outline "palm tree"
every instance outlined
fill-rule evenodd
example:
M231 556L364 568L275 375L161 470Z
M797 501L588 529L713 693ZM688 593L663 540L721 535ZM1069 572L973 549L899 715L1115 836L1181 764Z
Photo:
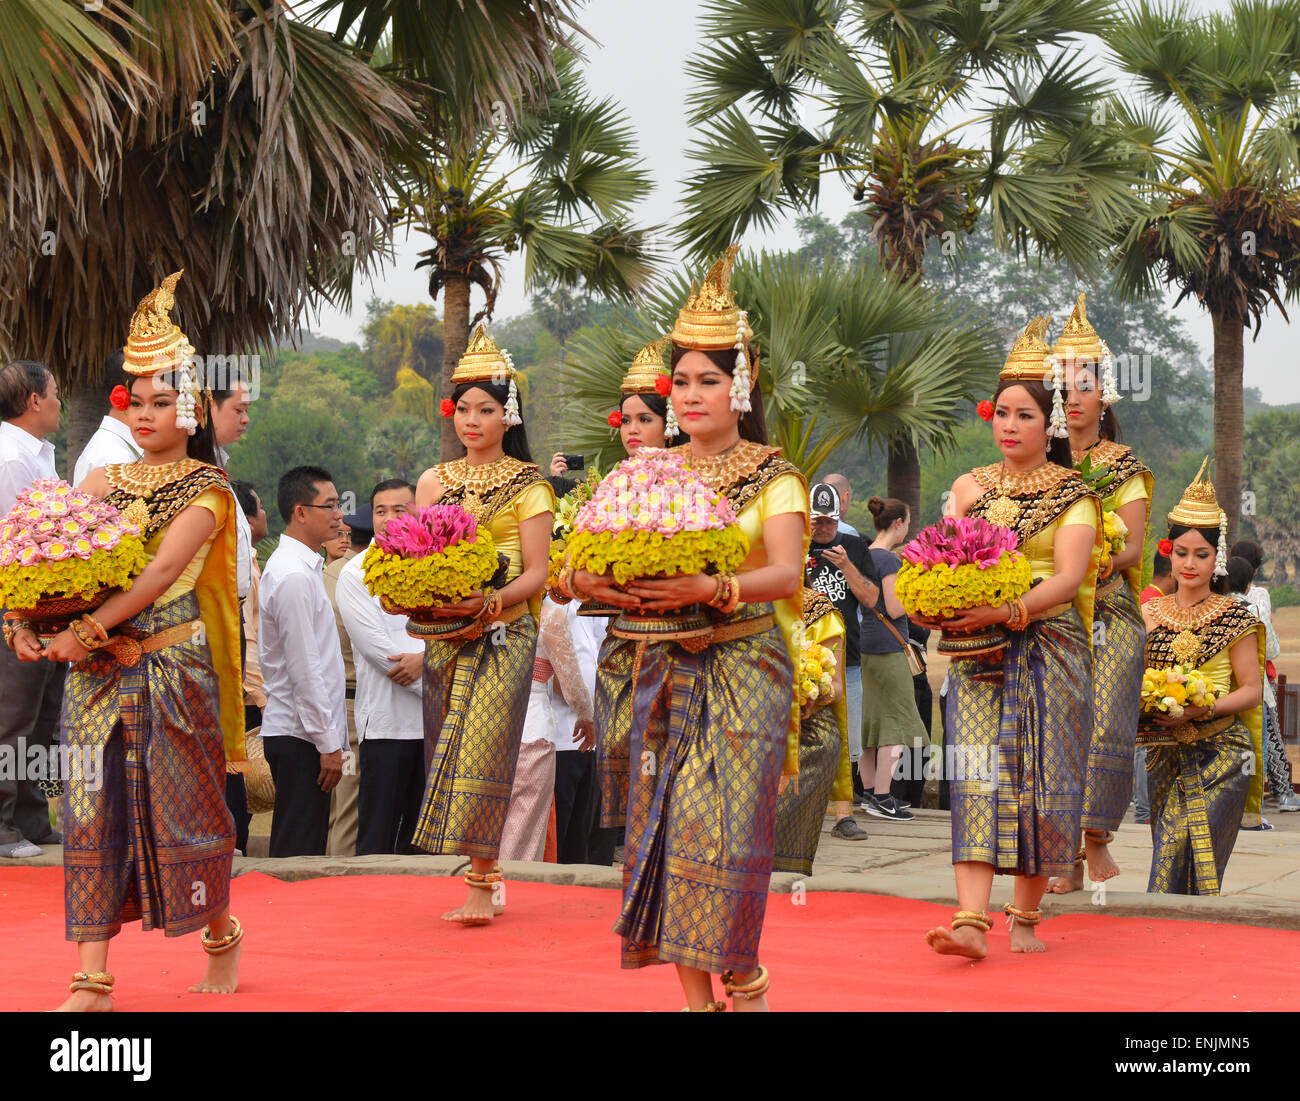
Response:
M999 246L1063 260L1082 272L1096 272L1106 241L1103 228L1133 205L1126 188L1128 168L1091 116L1103 86L1086 78L1087 64L1062 50L1049 60L1043 55L1071 43L1079 35L1107 30L1111 0L953 0L947 3L862 0L851 5L832 0L713 0L707 7L701 40L719 42L700 57L701 85L692 98L694 121L710 135L694 155L703 167L687 186L681 238L699 256L714 254L752 226L768 227L781 215L815 211L824 177L840 177L870 214L878 258L901 281L915 278L935 237L947 244L988 216ZM909 433L899 431L890 446L888 491L919 512L919 458ZM998 100L975 111L973 102L982 82L1000 86ZM978 125L988 132L980 144L966 134ZM955 127L945 120L958 112L966 119Z
M130 309L165 273L186 268L178 293L178 317L202 355L241 355L295 334L306 309L322 300L347 304L355 271L369 271L383 255L395 161L414 156L416 132L429 141L430 117L441 133L479 124L496 100L531 85L549 65L552 40L571 31L569 0L502 0L489 6L440 0L394 5L385 0L322 0L313 13L319 19L338 15L336 34L290 16L281 0L106 0L94 5L66 0L6 0L0 47L0 196L0 355L41 358L75 389L69 446L77 450L103 410L95 389L106 354L123 344ZM436 80L443 91L435 116L422 109L421 86L374 71L365 52L386 32L392 56Z
M452 394L451 376L479 319L492 317L501 283L503 256L523 250L526 290L583 288L592 293L626 300L636 296L655 267L646 229L631 226L627 212L650 190L650 177L640 166L631 129L621 111L610 100L596 101L587 95L573 50L561 46L555 56L556 84L540 91L537 104L512 102L509 127L498 109L499 127L426 148L423 159L402 166L397 224L414 227L434 239L417 266L428 267L430 296L444 300L443 398ZM443 461L464 453L450 421L442 422ZM470 296L473 285L484 293L484 305L471 316Z
M1142 157L1141 195L1145 204L1118 239L1116 285L1130 296L1155 294L1160 281L1180 287L1179 302L1192 295L1211 314L1214 336L1214 416L1215 480L1220 503L1229 517L1229 537L1236 538L1242 486L1244 328L1253 323L1257 331L1270 301L1286 317L1282 294L1290 301L1300 289L1300 0L1234 0L1229 12L1193 17L1184 3L1159 4L1138 0L1116 25L1107 43L1146 99L1117 101L1112 107L1117 126Z
M761 352L760 374L771 441L812 480L833 450L847 440L887 450L897 438L942 450L967 412L972 398L989 388L1000 364L997 335L989 325L958 316L917 281L900 281L869 260L850 267L836 260L820 264L793 253L739 260L732 281L739 301L746 304ZM571 344L565 364L565 391L572 408L570 435L572 446L604 464L623 458L618 436L608 427L607 418L618 404L620 382L637 350L670 329L689 288L680 276L661 288L623 323L584 331Z

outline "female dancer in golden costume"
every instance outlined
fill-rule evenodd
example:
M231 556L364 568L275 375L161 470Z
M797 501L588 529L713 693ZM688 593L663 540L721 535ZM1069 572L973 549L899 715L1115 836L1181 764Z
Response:
M598 654L595 700L597 739L597 770L600 795L600 828L623 830L626 819L632 692L631 678L635 646L633 641L608 633ZM690 440L679 430L659 380L672 380L663 357L670 340L666 337L639 350L621 384L619 437L629 458L642 447L661 448L670 443L682 444ZM553 593L553 599L565 600L562 595Z
M1032 952L1045 950L1034 930L1042 915L1039 905L1049 875L1068 873L1073 864L1081 815L1087 744L1092 729L1091 640L1094 588L1101 547L1101 505L1071 465L1061 401L1062 377L1048 372L1055 391L1044 386L1047 318L1033 320L1013 347L994 397L993 431L1003 462L966 473L952 485L951 514L977 517L1015 529L1031 565L1035 586L1013 605L975 607L951 622L918 620L927 626L966 631L1003 623L1010 633L999 667L965 659L952 662L946 726L960 772L951 781L953 859L959 908L950 929L932 928L926 940L938 952L982 960L987 953L986 935L993 923L986 912L995 873L1015 875L1014 902L1005 908L1011 919L1011 951Z
M803 612L801 623L803 637L832 651L836 660L832 694L805 707L800 729L799 784L786 786L779 796L776 815L774 870L810 875L829 801L848 802L853 798L847 730L847 710L844 685L845 623L839 612L826 596L814 589L804 588L801 593Z
M208 961L205 975L191 992L226 993L236 990L243 929L228 910L235 826L224 799L226 763L245 760L236 573L235 503L224 472L216 465L208 405L189 360L194 350L169 316L179 271L142 301L131 322L124 367L132 376L129 420L142 460L93 470L80 488L113 504L141 528L148 562L129 590L117 593L44 645L21 623L5 632L21 659L73 662L67 681L61 726L64 746L79 760L103 760L96 776L77 769L65 779L64 850L67 938L78 943L79 967L62 1010L109 1010L115 981L107 969L109 942L128 920L175 937L199 930Z
M1168 517L1175 593L1149 601L1142 609L1148 631L1145 662L1152 669L1186 664L1197 669L1215 689L1216 699L1207 707L1186 706L1179 718L1142 713L1138 741L1145 746L1152 813L1153 856L1148 891L1217 896L1251 794L1263 786L1260 771L1247 763L1257 762L1262 743L1262 692L1266 628L1247 607L1227 594L1226 520L1202 469Z
M632 705L630 790L628 799L624 905L614 930L622 935L624 967L674 962L691 1010L719 1009L710 975L719 973L736 1009L765 1010L768 972L758 964L758 948L772 867L775 808L781 775L797 773L799 716L793 700L794 628L802 613L799 590L809 539L807 486L801 474L765 441L758 361L747 322L729 290L734 246L680 313L673 331L673 409L693 440L680 449L696 476L729 498L750 541L750 555L734 579L701 574L635 582L622 592L606 577L580 571L565 582L579 598L593 597L624 609L635 618L709 605L716 623L711 641L695 654L666 641L642 643Z
M509 803L531 685L542 592L545 586L555 493L531 461L521 417L513 364L480 324L453 375L453 414L457 433L468 456L427 470L418 481L416 503L422 508L438 503L459 504L489 528L499 552L510 558L503 588L473 593L465 601L439 610L440 617L473 619L469 628L427 639L424 666L424 727L429 779L413 843L428 851L469 856L472 867L465 879L469 889L464 905L443 915L444 920L470 925L487 924L502 911L501 868L496 864L501 833Z
M1114 501L1116 513L1128 531L1124 549L1112 557L1096 591L1093 677L1094 725L1087 760L1082 818L1083 844L1071 875L1051 880L1048 891L1065 894L1082 886L1083 858L1087 858L1089 879L1098 883L1120 873L1108 847L1128 808L1132 794L1135 743L1144 657L1145 631L1137 597L1141 586L1142 561L1153 486L1153 475L1119 439L1119 425L1112 406L1120 397L1115 385L1113 356L1087 319L1085 297L1081 293L1054 349L1070 384L1066 405L1070 446L1076 466L1089 456L1093 468L1105 467L1113 478L1102 492Z

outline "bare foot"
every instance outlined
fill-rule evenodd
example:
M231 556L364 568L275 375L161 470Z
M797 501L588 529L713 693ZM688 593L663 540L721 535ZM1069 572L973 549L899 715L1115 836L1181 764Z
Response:
M241 942L224 952L216 955L208 955L205 975L199 983L188 988L189 992L214 994L235 993L238 986L238 967L243 947Z
M943 927L932 928L926 935L927 944L937 953L962 956L974 960L984 960L987 955L987 936L982 930L972 926L964 926L954 930Z
M1028 924L1019 920L1013 920L1010 932L1010 950L1014 953L1039 953L1047 951L1047 946L1036 937L1036 924Z
M1084 841L1087 858L1088 874L1091 881L1095 883L1105 881L1118 875L1120 870L1110 853L1108 843L1098 840L1094 840L1085 833Z
M464 925L489 925L494 918L504 912L504 906L493 901L496 892L470 886L465 902L458 908L443 914L441 920Z
M1072 872L1069 876L1060 876L1051 878L1046 888L1046 892L1060 895L1080 891L1083 887L1083 864L1081 860L1074 864Z
M53 1012L112 1012L112 1000L110 996L101 992L92 990L79 990L74 992Z
M770 1012L765 993L755 998L749 999L738 997L732 999L732 1010L737 1013L760 1012Z

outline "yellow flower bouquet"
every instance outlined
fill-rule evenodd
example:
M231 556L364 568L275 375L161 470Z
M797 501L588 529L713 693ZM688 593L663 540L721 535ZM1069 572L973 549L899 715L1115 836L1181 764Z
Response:
M593 495L600 481L600 475L594 466L588 473L587 477L557 503L548 560L547 588L554 594L557 590L559 575L565 564L568 545L577 515L581 508Z
M436 505L394 518L365 554L362 565L366 586L390 613L408 615L414 628L410 633L418 637L450 633L465 628L470 620L433 616L432 610L461 602L473 592L482 589L505 569L490 532L458 505Z
M1105 572L1108 563L1114 556L1123 552L1129 532L1127 526L1121 517L1115 511L1103 510L1103 550L1100 566L1101 571Z
M977 606L1005 604L1029 591L1033 580L1029 561L1018 549L1017 532L977 517L946 518L926 528L900 552L903 562L896 577L895 592L906 613L927 618L949 619ZM1007 634L997 625L980 632L957 632L945 629L938 648L953 657L999 659Z
M1214 702L1216 695L1214 688L1201 672L1188 665L1176 665L1166 668L1147 668L1143 673L1140 704L1141 710L1147 713L1162 713L1174 718L1180 718L1186 706L1205 707Z
M57 479L42 479L17 496L13 509L0 522L0 604L43 627L54 627L101 605L115 591L128 589L147 562L140 530L114 507Z
M828 648L805 637L801 639L798 665L796 669L795 688L795 699L802 711L806 714L830 701L836 664L834 653Z

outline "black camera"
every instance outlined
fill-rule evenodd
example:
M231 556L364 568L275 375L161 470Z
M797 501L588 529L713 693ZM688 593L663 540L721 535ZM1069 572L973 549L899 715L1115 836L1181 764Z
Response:
M581 454L575 454L563 453L562 456L569 471L582 470L585 466L585 457Z

